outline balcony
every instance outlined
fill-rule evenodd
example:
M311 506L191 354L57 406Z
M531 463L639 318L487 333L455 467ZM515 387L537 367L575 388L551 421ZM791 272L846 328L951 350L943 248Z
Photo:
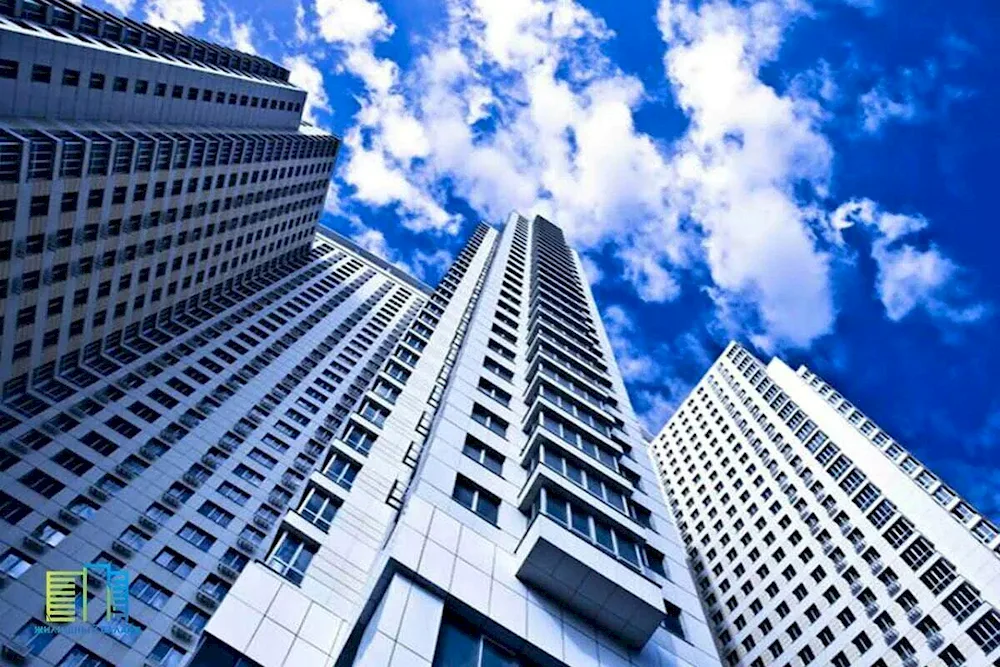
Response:
M72 526L78 525L81 521L81 517L68 509L64 508L59 510L58 515L62 521Z
M138 517L138 522L142 527L151 532L155 532L159 530L160 524L156 520L151 517L147 515L143 514Z
M554 520L540 514L535 517L514 553L518 579L547 593L629 645L638 648L646 643L665 616L662 596L659 586L615 558L573 534Z
M217 565L217 571L225 578L229 580L234 580L239 576L239 572L230 566L220 561Z
M916 606L911 606L907 611L907 618L910 622L914 624L918 622L922 617L923 613L920 607Z
M194 633L186 627L178 622L173 624L171 631L174 637L185 643L191 642L194 637Z
M206 592L203 590L199 590L196 594L196 600L206 608L213 611L218 607L219 599Z

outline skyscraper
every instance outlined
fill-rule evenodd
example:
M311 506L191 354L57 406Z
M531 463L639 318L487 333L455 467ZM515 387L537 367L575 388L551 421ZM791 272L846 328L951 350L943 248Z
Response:
M501 232L482 224L415 317L356 408L337 432L302 433L302 439L358 466L349 490L332 482L330 471L314 470L305 481L306 494L276 520L280 527L261 561L247 564L205 629L205 639L191 665L564 665L718 665L718 660L689 575L676 531L662 502L642 438L579 261L556 226L540 217L531 222L514 214Z
M776 358L766 365L732 342L650 445L682 533L699 592L725 664L758 667L769 665L947 666L1000 664L1000 534L993 524L827 383L803 366L796 372Z
M331 135L300 124L305 93L288 83L289 72L268 61L71 3L28 0L0 3L0 256L1 376L4 401L31 415L75 390L64 379L111 349L123 349L123 339L137 340L167 313L232 289L240 280L308 254L339 143Z
M482 224L434 290L332 232L315 230L339 142L300 121L306 94L287 83L288 72L270 62L73 4L25 0L0 6L0 313L0 641L4 660L71 667L210 665L574 665L718 665L675 528L661 500L638 426L577 258L555 225L514 215L501 232Z

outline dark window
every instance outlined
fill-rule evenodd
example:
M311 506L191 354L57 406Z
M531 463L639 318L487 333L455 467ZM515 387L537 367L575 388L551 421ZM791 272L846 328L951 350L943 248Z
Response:
M19 63L16 61L0 59L0 78L12 79L16 79L18 75Z
M75 474L82 475L93 467L93 463L75 453L69 449L65 448L52 457L53 461Z
M115 77L113 81L113 91L118 92L126 92L128 84L128 79L124 77Z
M79 438L81 442L101 454L107 456L112 454L119 448L111 440L100 434L95 431L92 431Z
M105 75L98 73L91 73L89 81L89 85L90 89L103 90L105 86Z
M116 415L107 420L105 423L111 429L128 438L135 438L141 431L141 429L120 416Z
M0 518L10 524L16 524L21 520L30 514L31 510L28 506L15 498L1 491L0 492Z
M32 66L31 81L43 83L51 83L51 78L52 70L50 66L37 64Z
M43 472L39 469L35 468L24 475L19 480L22 484L47 498L51 498L61 491L66 486L54 478Z
M455 485L452 497L459 503L493 524L497 522L500 500L495 496L483 490L465 477L458 476Z
M471 435L467 435L463 448L463 453L496 474L501 476L504 461L504 457Z
M62 85L75 87L79 86L81 74L79 70L67 69L63 69Z

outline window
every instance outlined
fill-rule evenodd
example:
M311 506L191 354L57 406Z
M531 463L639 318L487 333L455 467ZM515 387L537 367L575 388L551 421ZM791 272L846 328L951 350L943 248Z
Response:
M193 570L195 564L178 553L168 548L165 548L155 557L154 562L176 575L182 578L186 578Z
M479 390L491 398L505 406L508 406L512 398L511 394L501 389L494 384L483 378L480 378L478 386Z
M388 409L371 400L366 400L362 405L359 413L366 419L377 426L382 427L386 419L390 414Z
M51 522L46 522L38 527L34 532L34 536L50 547L55 547L67 537L68 533L61 527Z
M491 494L483 490L466 478L458 475L452 497L462 505L471 510L489 522L495 525L497 523L500 500Z
M0 59L0 78L9 79L16 79L18 75L19 65L17 61L8 60L4 59Z
M13 637L14 642L26 647L31 655L38 655L45 649L55 636L55 634L47 632L48 626L36 620L32 619L25 624Z
M158 667L176 667L181 664L184 659L185 652L173 643L165 639L161 638L147 657L150 662Z
M432 667L533 667L533 663L522 660L458 618L447 612L441 626Z
M32 66L31 77L31 82L50 83L51 79L52 68L50 66L36 64Z
M198 512L220 526L225 528L229 525L234 517L234 515L215 504L210 501L205 501L199 509Z
M504 457L475 438L467 434L463 449L463 453L470 458L479 463L491 471L498 475L502 475L502 470L504 461Z
M324 532L328 532L332 521L336 514L340 502L314 487L310 487L304 498L299 510L301 516Z
M130 594L155 609L162 610L166 603L170 599L170 594L164 587L160 586L144 576L139 576L133 582L130 587Z
M264 481L265 477L243 464L239 464L233 471L233 474L255 486L260 486ZM220 486L220 492L222 489Z
M111 440L100 434L95 431L91 431L80 438L81 442L104 456L109 456L115 452L118 448Z
M196 633L202 632L208 620L209 616L195 606L188 604L177 617L178 624Z
M278 461L274 458L259 449L255 448L248 454L248 458L262 465L268 469L272 469L277 465Z
M65 485L52 477L43 472L39 469L35 468L21 477L19 481L27 487L47 498L52 498L63 489Z
M56 667L114 667L111 663L99 657L81 646L75 645L63 658Z
M129 439L136 437L140 432L141 430L133 424L120 416L116 415L107 420L105 423L108 427Z
M206 532L191 523L187 523L178 533L180 537L202 551L207 552L215 542L215 538L210 535Z
M15 549L8 549L0 560L0 573L11 579L17 579L35 563Z
M18 523L22 519L26 517L31 511L29 507L20 501L0 490L0 518L13 525Z
M77 517L81 520L87 520L93 517L99 508L98 506L83 496L77 496L70 504L67 508L69 512Z
M673 634L681 639L686 639L682 621L682 613L680 608L668 601L664 600L666 615L662 623L663 627Z
M344 454L334 452L324 471L324 475L330 480L344 488L350 490L354 480L360 469L359 465L348 458Z
M81 476L94 466L92 463L68 449L64 449L52 457L52 460L76 475Z
M352 422L345 433L343 439L345 443L361 453L366 454L370 451L372 445L376 439L375 434L356 423Z
M374 386L374 393L391 403L395 403L401 392L400 389L390 382L384 379L380 379Z
M477 403L473 405L472 418L476 421L501 437L505 437L508 423Z
M105 86L105 74L95 73L90 74L89 85L90 89L103 90Z
M508 382L513 381L513 372L501 365L490 357L485 357L483 364L484 368L494 374Z
M305 572L317 550L316 545L297 535L286 531L278 538L277 545L267 562L269 567L288 580L296 584L300 584L304 577Z

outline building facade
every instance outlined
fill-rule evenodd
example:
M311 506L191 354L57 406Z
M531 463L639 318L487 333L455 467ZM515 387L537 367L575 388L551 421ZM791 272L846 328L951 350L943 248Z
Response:
M732 342L649 446L683 536L701 599L725 664L758 667L765 665L966 666L1000 665L1000 535L999 530L833 388L803 366L794 371L776 358L765 366L742 347Z
M676 530L661 499L641 434L578 259L556 226L541 218L530 221L514 214L500 232L482 224L408 327L354 411L334 436L302 434L304 444L318 439L332 456L349 455L360 467L349 490L331 484L320 468L304 483L306 495L281 517L273 546L260 561L247 564L211 620L191 665L403 665L674 666L719 665ZM335 495L337 508L332 522L318 524L305 499L314 488Z
M492 665L706 667L719 664L675 528L660 497L644 443L577 257L552 223L513 216L501 232L481 224L434 290L317 224L338 145L336 138L300 122L306 93L288 84L288 72L272 63L65 1L0 2L0 660L13 664L103 667L114 665Z

